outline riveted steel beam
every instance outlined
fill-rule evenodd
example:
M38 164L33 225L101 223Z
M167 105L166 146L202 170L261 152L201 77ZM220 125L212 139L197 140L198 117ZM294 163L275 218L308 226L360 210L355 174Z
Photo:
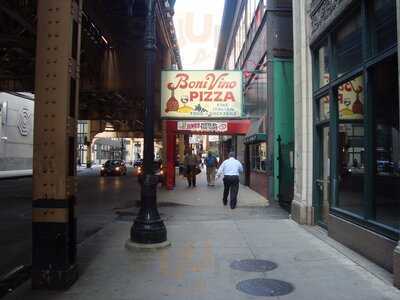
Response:
M40 0L38 4L37 38L35 84L35 119L33 173L33 244L32 267L32 288L64 289L71 285L77 278L76 258L76 219L74 214L76 185L75 181L76 165L76 132L79 94L80 40L82 8L82 0Z
M1 3L0 1L0 10L11 18L16 21L22 26L30 33L35 35L36 33L34 28L31 23L30 23L22 16L19 13L12 9L8 7L4 1Z

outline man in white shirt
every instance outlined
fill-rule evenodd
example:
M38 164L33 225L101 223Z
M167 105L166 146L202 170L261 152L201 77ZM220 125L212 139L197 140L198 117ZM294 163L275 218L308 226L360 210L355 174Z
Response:
M223 174L224 176L223 180L224 184L223 203L226 207L227 203L228 194L230 194L230 205L231 209L236 209L238 191L239 189L239 174L243 172L243 166L239 161L235 159L235 153L230 151L229 155L229 159L225 160L220 166L217 173L217 179Z

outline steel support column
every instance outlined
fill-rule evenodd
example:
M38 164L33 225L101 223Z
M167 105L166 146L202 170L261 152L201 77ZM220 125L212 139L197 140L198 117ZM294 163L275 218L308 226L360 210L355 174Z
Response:
M79 87L80 25L82 6L81 0L40 0L38 4L36 67L35 82L35 111L33 177L33 213L32 288L65 289L77 280L76 251L75 185L76 163L76 140Z
M185 150L184 135L182 134L180 134L178 135L179 139L179 151L178 149L179 155L179 161L182 165L184 162Z
M167 231L157 209L156 196L158 177L154 175L154 114L155 76L154 72L156 60L156 31L155 8L155 0L146 0L146 16L144 41L145 59L145 105L144 128L144 179L142 183L141 196L141 207L138 215L131 229L130 241L137 244L157 244L167 242Z
M87 168L91 168L92 162L92 140L90 140L87 144L86 161L86 166Z

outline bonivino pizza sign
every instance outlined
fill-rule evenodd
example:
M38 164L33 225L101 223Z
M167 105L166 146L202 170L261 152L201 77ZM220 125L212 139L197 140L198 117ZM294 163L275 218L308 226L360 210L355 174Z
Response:
M161 82L161 117L175 119L227 119L238 118L242 117L242 108L243 104L242 89L242 71L179 71L162 71Z

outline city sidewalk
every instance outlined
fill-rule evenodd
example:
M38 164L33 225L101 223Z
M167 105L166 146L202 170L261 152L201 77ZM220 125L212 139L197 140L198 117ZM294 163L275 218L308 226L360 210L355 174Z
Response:
M243 299L259 299L263 297L252 296L237 289L241 287L256 294L265 291L263 279L282 280L288 284L289 295L265 297L269 299L324 300L355 300L400 299L400 292L390 284L390 274L375 266L361 263L363 259L346 249L337 247L322 232L314 235L315 228L303 227L290 220L287 214L273 203L269 205L267 201L251 190L241 186L239 205L234 211L222 206L221 199L222 189L220 181L216 187L207 187L202 177L197 188L188 189L180 178L175 191L159 191L160 211L166 222L171 247L160 250L139 250L132 252L125 249L124 245L129 235L131 222L138 209L129 209L118 212L118 216L114 222L80 245L79 252L80 278L67 292L31 291L28 282L5 299L75 299L95 300L126 299L150 300L167 299L208 299L212 300ZM240 260L267 260L274 263L264 268L263 261L256 261L256 265L242 264L247 271L237 270L241 265ZM282 285L274 285L272 294L276 295ZM260 272L248 271L252 267L258 268ZM245 280L258 279L254 282Z

